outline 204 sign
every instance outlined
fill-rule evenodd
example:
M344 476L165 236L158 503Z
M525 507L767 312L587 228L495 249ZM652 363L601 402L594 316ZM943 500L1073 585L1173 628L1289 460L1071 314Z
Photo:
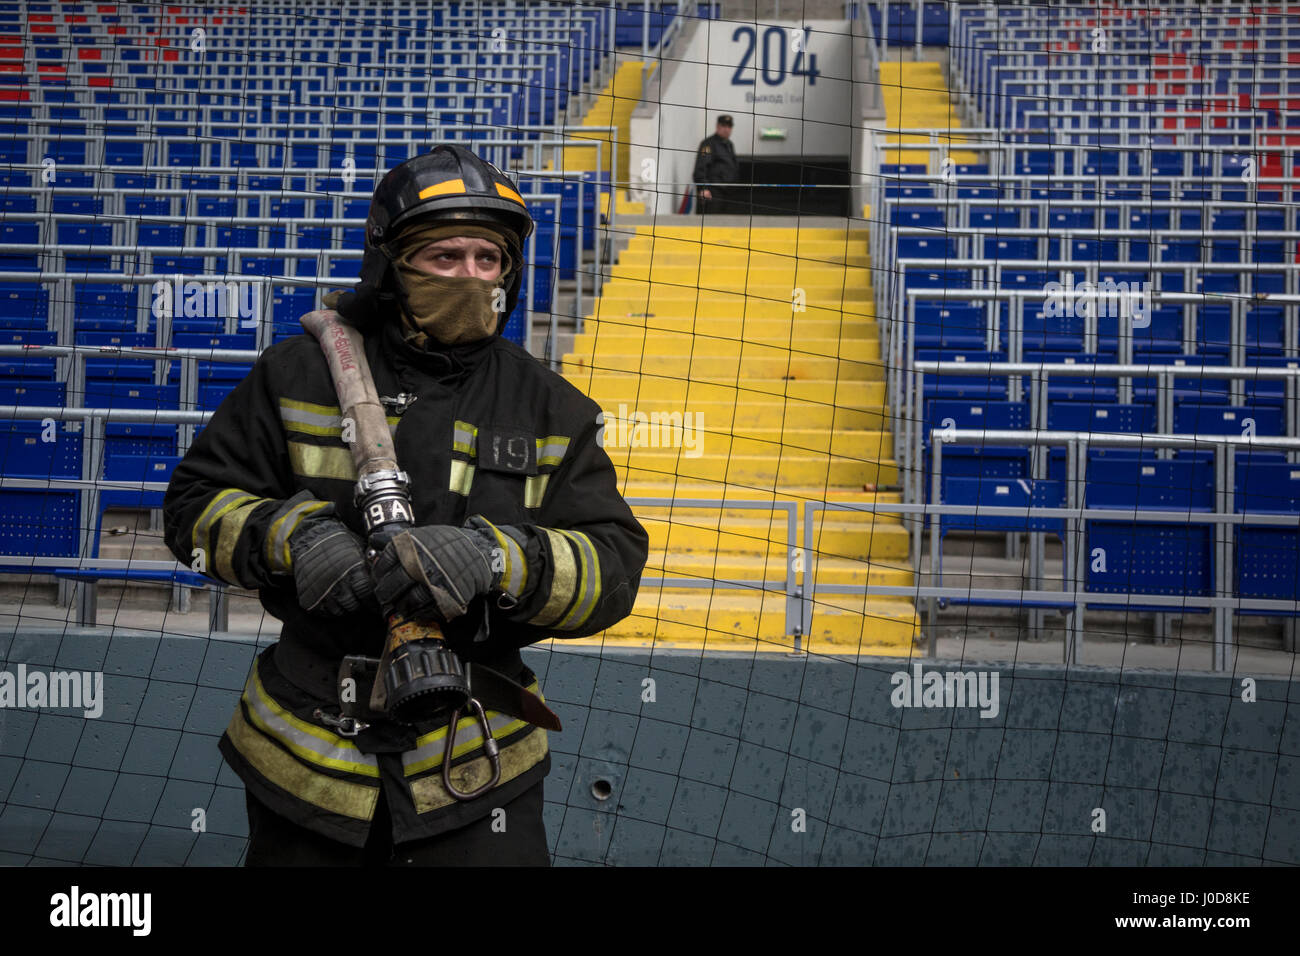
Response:
M732 79L732 84L739 86L755 86L755 79L743 76L758 49L761 64L756 71L767 85L774 86L781 84L787 75L788 31L780 26L771 26L764 31L761 46L758 42L757 28L751 26L738 26L733 33L733 41L747 40L748 44ZM805 28L802 35L802 42L796 45L793 62L788 72L790 76L807 76L809 85L815 85L818 75L816 53L808 53L805 67L805 51L808 44L809 30Z

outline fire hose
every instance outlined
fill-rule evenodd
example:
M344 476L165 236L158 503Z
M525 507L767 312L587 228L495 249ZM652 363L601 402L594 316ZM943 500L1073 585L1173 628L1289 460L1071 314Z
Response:
M560 722L539 697L494 670L477 664L465 665L447 643L437 619L414 620L385 607L387 638L379 661L354 655L344 659L342 674L374 673L369 701L357 710L363 717L392 719L412 724L449 712L442 772L444 785L454 798L469 801L495 787L501 776L499 748L485 711L485 701L489 707L549 730L561 730ZM400 469L385 410L374 384L360 331L344 322L334 310L308 312L299 321L320 342L336 389L343 422L352 422L350 448L357 474L356 503L366 529L367 557L372 563L386 547L415 548L406 532L416 525L407 474ZM466 793L453 786L450 772L459 719L468 708L483 734L483 748L492 769L489 781ZM369 725L352 716L351 733ZM480 627L487 624L486 609Z

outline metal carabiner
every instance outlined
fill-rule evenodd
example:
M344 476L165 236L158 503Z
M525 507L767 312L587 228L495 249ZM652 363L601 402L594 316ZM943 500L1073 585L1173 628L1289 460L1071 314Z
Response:
M458 722L463 708L459 707L453 710L447 730L447 742L444 754L442 774L444 785L449 793L458 800L467 801L480 796L497 785L501 775L501 769L499 753L500 749L481 703L475 698L470 697L468 704L475 710L484 739L483 749L492 767L492 777L487 783L470 792L463 792L456 789L451 782L450 775L452 757L455 747Z
M325 713L318 707L314 712L313 717L334 728L340 736L349 737L354 737L369 727L370 725L353 717L347 716L334 717Z

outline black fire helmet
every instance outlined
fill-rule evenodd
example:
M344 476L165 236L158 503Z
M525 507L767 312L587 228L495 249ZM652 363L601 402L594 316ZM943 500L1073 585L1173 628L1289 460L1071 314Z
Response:
M521 266L512 272L506 291L507 299L498 334L516 305L522 284L522 246L535 227L526 205L514 182L502 171L461 145L445 144L400 163L385 175L373 194L366 223L365 248L360 277L361 283L353 294L342 297L337 311L359 327L371 321L379 300L395 301L398 295L393 266L395 239L415 225L459 220L501 230Z

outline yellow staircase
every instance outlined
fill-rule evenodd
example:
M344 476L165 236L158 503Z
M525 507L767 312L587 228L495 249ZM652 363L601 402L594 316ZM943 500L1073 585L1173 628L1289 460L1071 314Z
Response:
M962 125L951 99L940 64L936 62L883 62L880 67L880 80L885 108L887 128L932 129L940 132L939 142L959 143L970 141L958 133L943 136L943 131L959 131ZM882 163L928 164L930 153L900 149L883 151ZM900 135L886 136L886 143L900 144L930 142L930 136L916 134ZM968 151L955 151L950 154L956 163L973 163L977 161L976 154Z
M630 115L640 101L644 72L654 72L658 64L636 60L620 63L611 80L597 97L581 121L582 126L616 127L615 141L618 151L618 166L613 166L613 149L608 145L601 147L601 167L606 172L613 171L612 183L624 185L624 189L616 191L616 214L644 215L644 203L631 203L628 198L626 184L629 180ZM587 147L572 147L561 151L561 171L593 171L596 167L596 149ZM608 131L594 132L570 132L569 139L596 140L610 145L611 135ZM605 206L600 212L607 214L608 194L601 196Z
M603 406L605 447L619 472L624 496L688 499L675 507L634 507L652 539L646 577L785 581L789 561L800 572L805 560L788 537L786 512L688 504L690 499L799 502L800 529L804 502L898 502L898 494L875 489L897 484L877 327L873 315L866 231L825 228L739 228L640 225L562 365L567 378ZM588 642L755 652L789 650L784 593L744 589L643 586L632 616ZM897 516L829 512L815 524L818 583L912 585L907 534ZM812 625L800 646L811 653L908 655L918 622L910 599L822 593L816 595Z

